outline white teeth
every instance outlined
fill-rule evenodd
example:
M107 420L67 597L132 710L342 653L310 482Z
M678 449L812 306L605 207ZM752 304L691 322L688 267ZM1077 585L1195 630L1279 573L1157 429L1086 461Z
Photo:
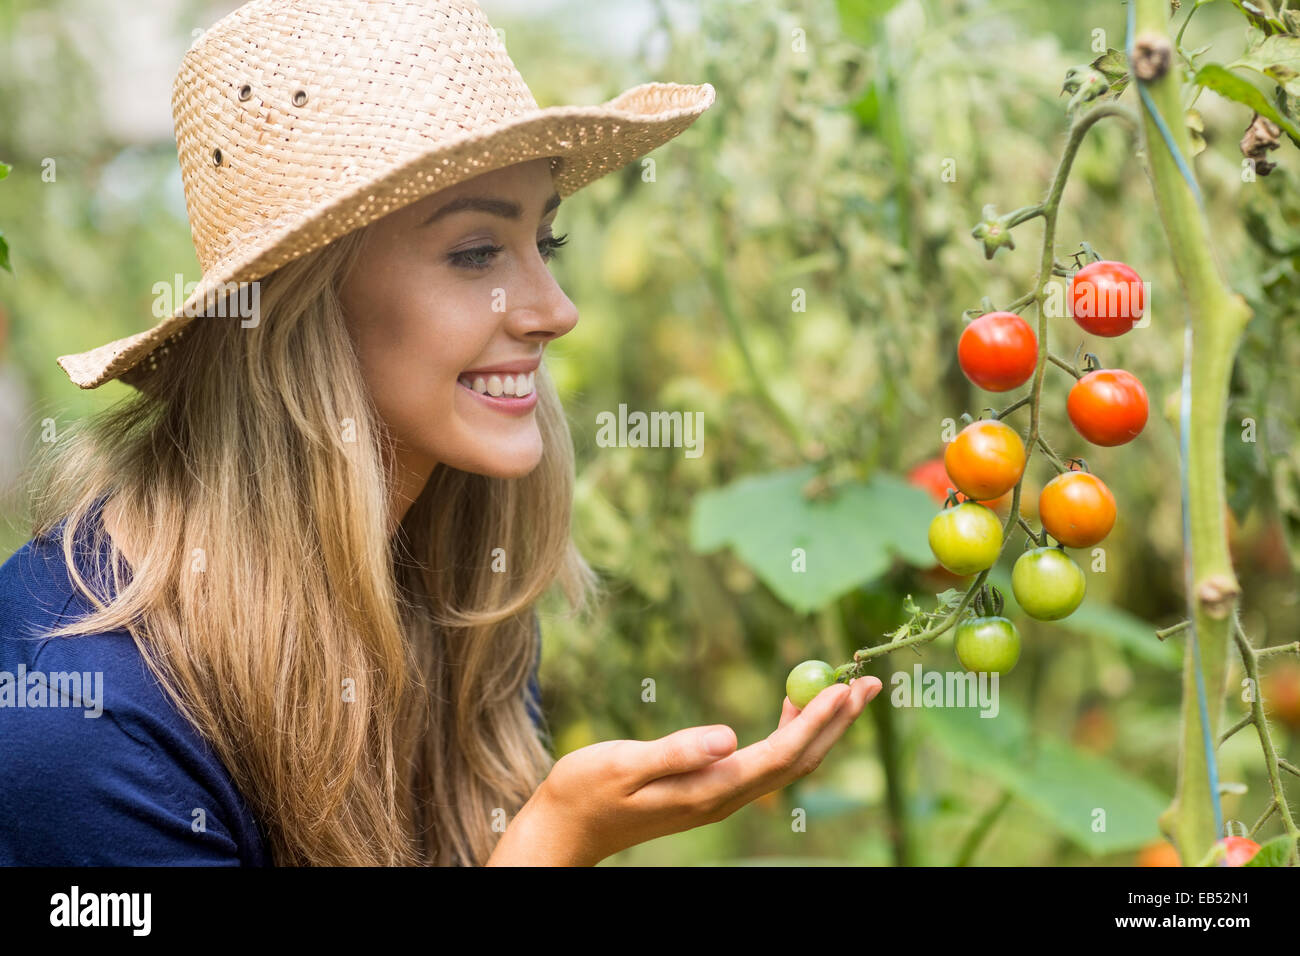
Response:
M503 396L523 398L531 394L535 387L535 371L527 374L509 375L502 377L495 374L489 377L477 376L471 380L467 377L459 378L461 383L481 394L487 394L497 397Z

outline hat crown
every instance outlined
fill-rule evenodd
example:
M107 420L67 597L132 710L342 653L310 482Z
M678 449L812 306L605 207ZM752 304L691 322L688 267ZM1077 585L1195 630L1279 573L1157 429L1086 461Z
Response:
M474 137L512 118L539 110L537 103L507 53L501 37L472 0L252 0L204 31L184 56L173 87L172 105L182 178L196 252L205 274L231 263L258 238L307 219L312 212L384 176L435 146Z

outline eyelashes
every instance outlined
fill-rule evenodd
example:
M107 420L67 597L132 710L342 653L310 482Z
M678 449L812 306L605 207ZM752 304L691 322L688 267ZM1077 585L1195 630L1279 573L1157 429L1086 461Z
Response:
M454 267L477 271L489 268L497 255L504 251L505 247L498 245L487 245L449 254L448 260ZM568 233L560 236L550 236L538 241L538 248L544 261L548 262L557 257L559 249L567 243Z

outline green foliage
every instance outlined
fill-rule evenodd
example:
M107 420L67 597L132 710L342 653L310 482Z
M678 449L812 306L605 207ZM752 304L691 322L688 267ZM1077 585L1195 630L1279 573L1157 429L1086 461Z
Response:
M1155 820L1168 798L1154 787L1111 763L1032 729L1021 710L1002 695L996 718L984 718L975 707L928 708L923 711L930 740L957 762L982 775L991 776L1036 812L1041 819L1091 856L1136 849L1158 836ZM1003 676L999 684L1004 689L1011 679Z
M1292 840L1284 835L1273 839L1261 845L1259 852L1242 866L1253 867L1277 867L1288 866L1294 849Z
M1218 64L1208 64L1199 70L1194 78L1194 82L1201 86L1211 89L1223 96L1243 104L1275 123L1300 144L1300 127L1274 107L1255 86Z
M696 497L691 526L691 545L703 553L730 544L776 595L798 612L806 613L831 603L851 589L882 576L896 556L922 567L931 562L925 531L934 506L927 494L894 476L879 472L866 482L853 481L839 485L827 500L809 500L803 489L815 475L813 466L748 478ZM803 551L802 560L795 559L794 550Z

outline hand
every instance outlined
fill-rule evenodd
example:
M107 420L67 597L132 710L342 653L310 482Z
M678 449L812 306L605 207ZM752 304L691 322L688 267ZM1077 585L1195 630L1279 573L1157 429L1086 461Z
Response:
M623 849L652 839L722 820L761 795L781 788L816 769L834 743L883 687L876 677L855 678L850 686L835 684L819 693L801 712L786 697L777 729L764 740L737 751L736 733L724 725L692 727L653 741L616 740L598 743L564 755L507 829L487 865L592 865Z

